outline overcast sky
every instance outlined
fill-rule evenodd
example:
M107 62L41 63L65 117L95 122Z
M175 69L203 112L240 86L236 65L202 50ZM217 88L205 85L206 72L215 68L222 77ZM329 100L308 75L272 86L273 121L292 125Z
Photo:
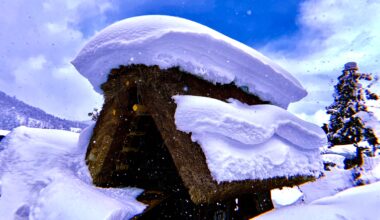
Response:
M101 106L103 101L101 96L94 92L89 82L77 72L70 63L85 42L98 31L115 21L134 16L150 14L163 14L184 17L208 26L224 34L253 47L278 63L298 78L309 92L309 96L297 104L290 105L290 110L305 118L320 123L324 118L324 107L332 102L331 96L336 79L345 63L351 61L357 61L362 71L379 73L380 67L380 0L307 0L303 1L295 0L280 1L276 0L246 0L240 1L192 0L188 1L168 0L163 1L151 0L36 0L29 1L13 0L0 0L0 90L27 103L40 108L49 113L65 118L83 120L88 119L87 114L94 106Z

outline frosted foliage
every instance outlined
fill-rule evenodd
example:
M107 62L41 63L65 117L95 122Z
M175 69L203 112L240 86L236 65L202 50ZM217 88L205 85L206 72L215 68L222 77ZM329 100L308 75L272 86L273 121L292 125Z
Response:
M325 126L330 146L337 145L356 144L362 141L367 141L370 146L372 146L372 154L374 154L376 150L376 146L379 145L375 132L370 123L371 119L376 121L376 118L370 119L373 117L373 113L369 111L366 102L369 100L378 100L379 98L377 94L370 91L368 87L364 86L363 82L368 81L370 86L373 82L373 78L371 74L359 73L356 68L350 68L350 65L356 65L356 63L347 63L345 67L350 69L344 69L338 78L338 82L335 86L334 103L327 107L327 113L331 115L330 118L329 124Z

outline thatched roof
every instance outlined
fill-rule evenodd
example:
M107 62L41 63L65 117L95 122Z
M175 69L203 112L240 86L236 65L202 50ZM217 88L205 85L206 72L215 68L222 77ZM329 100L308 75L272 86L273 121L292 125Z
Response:
M95 184L100 186L123 185L122 181L115 177L115 170L127 170L132 168L128 163L133 155L130 148L123 151L128 151L125 157L119 157L128 139L127 135L131 135L131 127L136 114L133 110L134 98L145 108L146 114L153 119L154 125L147 129L151 131L150 138L157 140L157 134L152 130L156 128L164 143L159 147L155 146L158 152L160 152L167 163L163 165L160 161L158 170L165 170L169 172L157 174L153 171L152 178L156 179L165 175L166 180L175 184L183 184L187 189L193 202L197 204L214 202L251 192L262 191L285 186L292 186L312 179L315 177L307 176L281 177L261 180L249 180L217 183L212 177L208 168L205 156L199 145L191 141L191 135L177 130L174 120L176 105L172 99L173 95L188 95L205 96L224 101L231 97L251 105L267 103L259 98L240 89L233 84L223 85L213 84L188 73L181 71L177 67L163 70L156 66L133 65L129 66L122 66L118 69L112 69L107 82L102 85L105 97L105 102L89 145L86 159ZM136 174L136 186L144 187L144 179L141 179L141 175ZM146 169L149 173L155 165ZM116 172L119 177L124 172ZM152 164L156 160L153 155ZM172 174L173 168L176 173Z

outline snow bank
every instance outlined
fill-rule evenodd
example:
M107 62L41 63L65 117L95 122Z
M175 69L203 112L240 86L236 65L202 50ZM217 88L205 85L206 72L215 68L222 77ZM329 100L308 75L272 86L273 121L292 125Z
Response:
M275 177L301 175L318 175L321 168L320 147L326 144L326 136L321 128L313 124L303 121L281 108L271 105L259 105L249 106L232 99L227 103L211 98L195 96L174 96L173 98L177 104L175 115L175 122L178 130L191 134L192 140L200 145L205 154L210 171L214 179L219 182L252 179L263 179Z
M309 203L315 200L325 197L334 195L339 192L355 186L359 182L368 184L373 182L380 181L380 156L372 157L364 156L364 163L361 168L357 169L353 169L347 170L344 169L344 162L345 157L341 155L342 152L346 153L351 151L354 146L350 145L337 145L329 150L336 149L336 150L330 152L335 152L339 154L330 153L332 154L322 154L322 158L324 162L332 163L337 166L330 167L330 171L324 171L324 175L313 182L310 182L300 185L299 188L304 194L303 201L305 203ZM360 175L359 179L354 179L354 175L355 177L360 170ZM348 156L351 154L347 154Z
M372 184L348 189L330 197L326 197L315 201L307 205L291 206L269 212L253 219L264 220L292 219L297 220L305 219L312 220L318 220L322 219L327 220L345 219L356 220L360 220L364 219L369 220L379 220L378 210L380 202L380 182Z
M367 184L375 182L380 181L380 155L376 155L375 157L370 157L364 156L364 162L362 166L359 171L360 171L360 174L359 181L363 183Z
M306 92L297 80L286 71L255 50L205 26L188 20L176 17L156 15L129 18L118 22L104 29L88 42L72 62L76 69L91 82L97 92L101 93L100 85L107 80L107 76L112 68L116 68L120 65L138 64L153 65L158 65L163 68L178 66L183 70L215 83L227 84L233 82L237 85L248 87L249 92L257 95L265 100L286 108L289 103L297 101L306 96Z
M380 181L380 157L364 157L364 165L359 169L344 170L341 162L344 157L338 154L325 154L322 155L325 162L332 162L340 165L331 168L331 171L325 171L324 176L313 182L304 183L298 187L302 194L302 203L298 200L292 199L298 197L300 193L294 190L285 192L272 190L272 198L275 208L281 208L281 210L275 210L259 217L256 219L336 219L350 219L354 220L369 219L378 219L377 213L375 207L379 202L379 195L380 185L367 187L368 186L352 188L359 182L364 183L373 183L380 184L375 182ZM348 145L343 146L336 146L339 154L341 149L349 149ZM284 204L291 203L294 201L295 206L284 208ZM353 178L358 171L360 171L359 181ZM374 195L367 196L373 192L377 192Z
M330 148L327 148L324 153L325 154L333 154L340 155L346 158L351 159L355 157L356 157L356 148L354 145L350 144L346 145L336 145Z
M331 165L335 166L340 169L344 169L345 165L344 164L344 160L347 159L343 156L338 154L322 154L322 160L326 163L333 164Z
M144 205L135 200L135 196L142 191L137 189L100 189L91 185L88 173L84 163L84 156L85 148L77 145L79 134L60 130L53 130L19 127L10 133L4 141L0 142L0 166L0 215L2 219L97 219L101 220L108 219L118 219L129 218L143 211ZM92 132L92 129L87 131L87 135Z
M347 189L353 187L355 183L352 170L345 170L334 167L329 171L325 171L323 176L319 178L315 181L306 183L299 186L299 188L304 195L303 200L304 203L311 203L311 202L321 198L334 195L337 193Z
M0 128L0 136L5 136L11 132L7 130L1 130Z
M376 165L375 165L373 169L363 172L361 178L362 179L366 182L371 182L380 181L380 162L378 161Z
M271 190L271 197L274 208L280 208L298 203L302 200L303 196L303 193L296 187L291 187L293 188L288 187L284 187L281 189L275 189Z

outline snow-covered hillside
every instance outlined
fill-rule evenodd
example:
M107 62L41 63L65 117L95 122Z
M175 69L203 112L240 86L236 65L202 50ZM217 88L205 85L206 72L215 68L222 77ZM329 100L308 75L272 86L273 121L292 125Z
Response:
M79 128L82 129L88 125L86 125L80 122L71 121L59 118L52 115L46 113L40 109L28 105L20 101L13 97L11 97L0 91L0 129L7 130L11 130L19 126L23 126L39 128L45 128L66 130L70 130Z

